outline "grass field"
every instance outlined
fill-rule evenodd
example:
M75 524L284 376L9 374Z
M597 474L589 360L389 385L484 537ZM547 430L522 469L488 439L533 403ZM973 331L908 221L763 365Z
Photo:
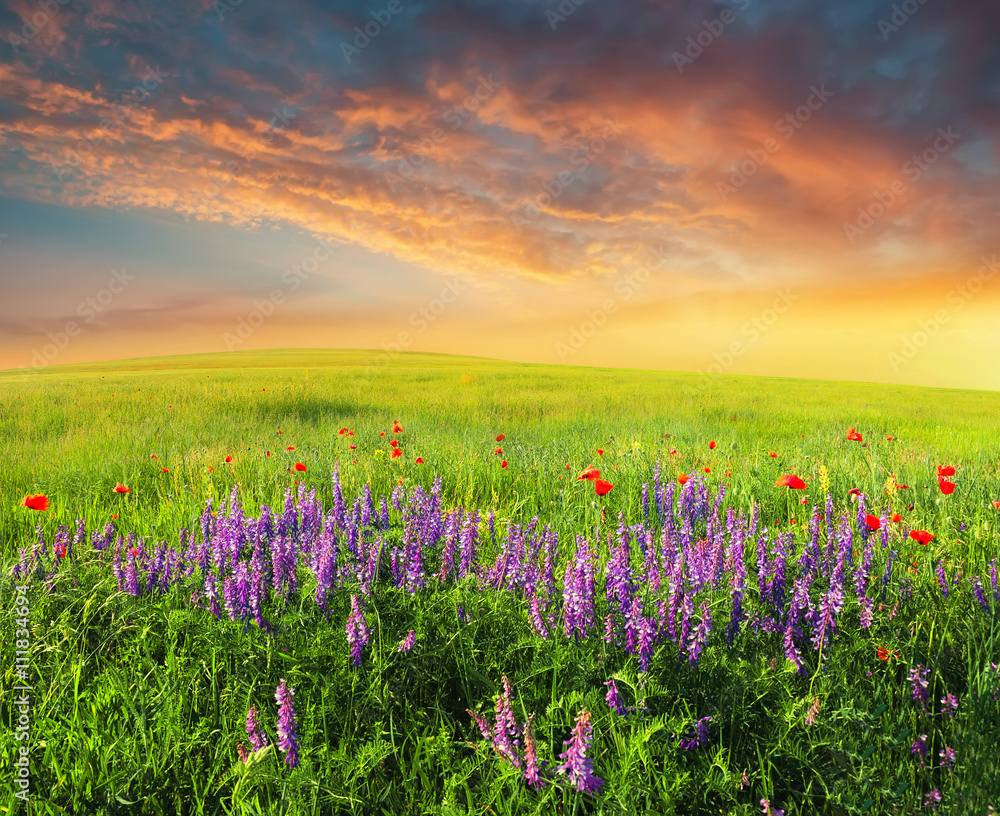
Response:
M0 374L0 549L2 553L3 779L17 780L19 748L26 745L30 806L4 785L5 813L762 813L986 813L1000 804L1000 630L996 574L1000 529L1000 394L846 383L530 365L429 354L401 354L386 366L364 351L287 350L123 361ZM14 697L21 665L31 688L27 731ZM281 683L294 689L294 729L274 697ZM246 725L251 706L267 744L257 752ZM954 466L952 494L939 482L941 466ZM805 481L801 491L774 484L791 473ZM21 505L35 494L48 497L45 511ZM602 481L576 478L590 464ZM613 678L623 702L606 701ZM540 772L526 765L533 742ZM910 531L934 535L920 545Z

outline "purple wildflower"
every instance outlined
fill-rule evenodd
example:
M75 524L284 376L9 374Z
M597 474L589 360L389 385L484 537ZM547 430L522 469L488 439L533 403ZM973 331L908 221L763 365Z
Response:
M346 629L347 640L351 647L352 663L357 666L361 665L363 648L369 643L369 631L365 617L361 609L356 595L351 595L351 612L347 620Z
M249 758L249 754L246 748L241 741L237 746L237 750L239 758L241 762L246 762Z
M529 784L537 790L546 783L540 776L537 755L536 744L533 735L534 713L532 713L524 727L525 761L525 777Z
M948 693L940 699L943 707L942 711L947 713L954 717L959 704L955 695Z
M557 767L557 773L568 775L570 783L579 791L593 794L599 793L604 783L592 773L593 760L586 756L590 744L592 731L591 714L584 709L580 710L571 739L564 742L568 749L558 757L565 761Z
M909 671L909 679L912 685L913 700L920 701L922 706L926 704L928 700L928 682L926 678L929 673L929 668L924 668L919 664Z
M275 697L278 704L278 721L277 725L278 745L281 750L286 753L285 761L289 768L294 769L300 765L298 750L296 716L293 705L293 698L294 688L285 686L285 680L282 678L276 690Z
M256 707L252 707L247 711L246 726L246 730L254 750L259 750L267 745L266 738L257 721L257 711Z
M606 696L606 701L610 710L614 711L620 716L624 716L626 709L620 697L614 677L609 680L604 682L604 685L608 686L608 690Z
M493 734L493 743L498 752L513 766L520 768L521 764L516 748L520 734L520 729L516 722L513 711L512 691L507 677L503 674L502 678L503 690L498 696L495 704L496 724Z
M416 637L415 631L411 629L406 637L396 649L401 652L409 652L413 647L415 643Z
M926 733L918 736L911 746L911 754L917 754L922 762L924 757L927 755L928 751L927 742L926 744L927 737Z
M936 810L938 809L938 805L942 800L942 796L940 791L936 789L933 789L926 794L924 805L925 807L929 806Z
M777 809L772 807L767 799L762 798L760 801L763 816L784 816L784 810Z
M489 741L492 741L492 730L484 717L478 713L467 708L467 711L477 724L484 738Z
M806 726L811 726L815 724L815 718L820 709L820 701L818 697L814 697L812 704L806 715L805 722Z
M947 746L946 745L939 754L941 758L940 767L950 769L954 764L956 756L954 749Z
M709 728L707 724L712 718L709 715L693 723L693 731L689 733L688 737L680 742L680 749L689 750L707 745L709 734Z

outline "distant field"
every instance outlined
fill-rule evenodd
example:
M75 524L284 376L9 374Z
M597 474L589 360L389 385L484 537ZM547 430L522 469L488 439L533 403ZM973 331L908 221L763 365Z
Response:
M104 813L762 813L762 798L789 815L929 812L940 792L942 813L986 815L990 804L1000 810L1000 672L997 565L1000 548L1000 393L799 380L533 365L407 352L380 366L376 351L284 350L120 361L0 373L0 539L4 687L14 686L14 585L28 586L32 685L32 811L11 795L8 813L58 813L64 807ZM577 792L559 754L592 717L590 754L604 789ZM285 678L294 688L301 767L292 768L277 726L276 689ZM511 705L515 747L482 733L469 710L492 724ZM270 746L244 761L249 707L256 707ZM525 781L529 713L546 783L537 790ZM4 703L0 779L12 774L14 709ZM605 697L614 678L623 695L619 710ZM775 484L793 473L806 483L802 490ZM48 498L45 511L21 505L34 494ZM592 464L601 476L577 479Z

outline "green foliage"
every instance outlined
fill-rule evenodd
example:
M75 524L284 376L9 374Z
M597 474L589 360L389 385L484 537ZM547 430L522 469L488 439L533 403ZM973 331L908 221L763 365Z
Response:
M93 530L114 519L118 530L176 544L181 528L194 529L209 497L218 506L236 484L247 514L278 505L297 479L332 502L331 470L338 465L350 502L366 482L378 494L443 477L445 505L496 511L497 534L538 514L570 546L573 537L641 520L640 489L660 463L666 480L711 467L711 479L731 484L726 505L745 510L759 502L763 524L804 534L807 511L773 481L793 471L807 481L809 502L822 502L819 469L825 467L838 508L849 507L848 489L858 487L906 520L892 540L904 569L913 560L913 595L894 612L879 610L869 631L848 620L822 655L804 650L809 676L795 675L776 636L742 634L730 649L718 630L695 668L665 643L642 676L634 659L594 638L582 644L533 635L524 603L509 593L481 592L471 578L457 586L432 584L415 596L378 585L368 605L372 639L362 667L352 667L344 632L350 597L335 592L326 615L309 601L309 583L268 633L199 610L177 591L155 598L122 595L108 567L87 548L49 586L31 586L31 806L0 793L7 814L74 812L121 814L752 814L764 797L788 815L920 813L928 790L942 790L941 814L986 815L989 804L1000 810L1000 681L989 665L1000 661L1000 625L968 597L943 599L932 568L944 558L949 575L983 575L998 550L998 395L843 383L718 377L705 390L694 376L657 372L560 368L405 353L387 367L370 366L371 353L303 351L213 355L54 368L32 376L0 372L0 551L3 557L1 632L16 630L10 573L20 548L82 517ZM552 782L536 792L483 740L467 709L491 716L503 674L511 680L518 723L534 713L539 759L554 767L582 707L594 714L593 759L605 792L593 798ZM283 677L294 688L303 766L290 772L276 746L274 690ZM0 775L12 779L16 707L0 700ZM269 746L243 762L237 758L249 706L257 706ZM928 712L912 701L906 672L916 664L932 667ZM592 462L616 487L602 502L575 474ZM693 751L678 747L695 720L711 715L709 743ZM942 497L934 468L947 462L960 468L955 495ZM630 713L624 718L607 709L603 682L614 676ZM13 639L0 644L5 689L16 686ZM49 495L52 512L38 513L18 505L29 492ZM403 457L390 460L385 432L400 420ZM933 767L922 766L910 746L926 733ZM926 549L904 537L912 527L936 533ZM960 700L954 718L942 712L938 700L949 692ZM955 769L941 769L938 753L947 745L957 752ZM412 652L396 650L410 628L418 634ZM864 432L865 446L844 440L848 425ZM885 492L890 473L911 489ZM874 650L884 644L901 655L880 661ZM805 724L814 697L820 702L814 725Z

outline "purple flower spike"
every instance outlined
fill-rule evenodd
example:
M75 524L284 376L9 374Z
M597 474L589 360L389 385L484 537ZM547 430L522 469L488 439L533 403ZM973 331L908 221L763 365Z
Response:
M709 735L709 728L707 724L711 719L711 716L707 716L694 723L694 731L685 739L680 742L680 748L688 750L701 747L707 744Z
M532 713L524 727L525 763L525 778L531 786L537 790L546 783L540 776L537 758L536 744L533 735L534 713Z
M782 810L772 807L767 799L763 799L759 800L762 807L762 814L765 816L784 816L784 810Z
M604 782L592 774L593 760L585 755L590 745L592 728L590 721L592 715L583 708L578 715L571 739L566 741L567 750L558 757L565 761L557 767L557 773L568 775L570 783L575 786L578 791L593 794L599 793Z
M612 678L603 684L609 687L605 699L610 710L615 711L620 717L625 715L626 709L620 697L615 680Z
M276 690L275 697L278 704L278 719L277 728L279 748L286 753L285 761L289 768L294 769L300 765L298 750L296 716L293 706L293 698L294 688L285 686L285 680L282 678Z
M936 810L938 809L938 805L942 800L942 796L940 790L935 789L928 792L925 798L924 805L925 807L929 806Z
M941 759L940 767L950 769L954 764L956 756L954 749L947 746L946 745L939 755Z
M411 629L404 641L396 648L401 652L409 652L413 647L415 645L416 637L415 631Z
M909 679L912 685L913 700L919 701L923 707L928 701L928 682L926 678L930 670L919 665L910 670L909 675Z
M259 750L267 745L267 740L257 721L257 717L258 713L256 707L252 707L247 711L246 726L246 730L254 750Z
M352 663L356 666L361 665L363 648L369 643L369 631L365 617L361 609L356 595L351 595L351 611L345 629L348 642L351 647Z

